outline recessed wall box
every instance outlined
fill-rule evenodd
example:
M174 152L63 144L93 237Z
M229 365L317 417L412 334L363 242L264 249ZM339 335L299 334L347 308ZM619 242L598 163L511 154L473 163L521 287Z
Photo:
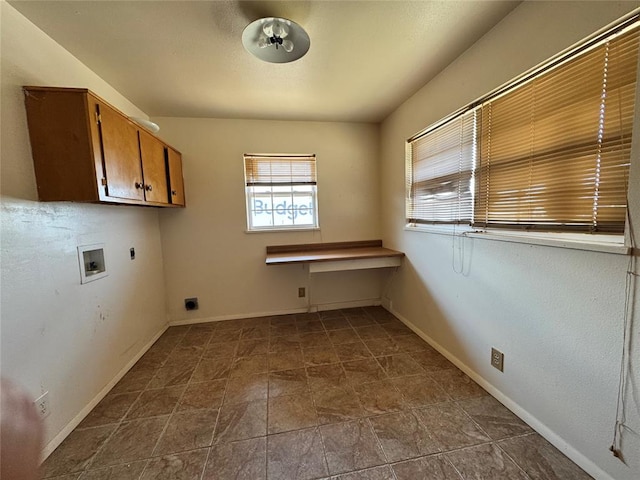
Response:
M106 268L105 253L105 244L94 244L90 245L77 246L81 278L81 283L84 284L104 277L108 275Z

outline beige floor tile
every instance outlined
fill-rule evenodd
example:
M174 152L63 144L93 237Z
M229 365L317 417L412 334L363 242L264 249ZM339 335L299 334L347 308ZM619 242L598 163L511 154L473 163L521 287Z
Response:
M132 392L134 393L114 394L109 394L102 400L98 404L80 424L77 428L86 428L114 423L118 423L124 416L140 395L140 392Z
M155 374L158 368L142 367L135 365L113 388L110 392L110 394L122 393L137 392L144 390Z
M327 331L350 328L352 328L348 320L342 315L330 317L324 318L323 316L322 321L324 327Z
M359 337L363 340L375 338L384 338L389 337L387 333L380 325L374 324L373 325L369 324L368 326L363 326L355 327L355 330ZM372 320L371 323L375 323ZM352 320L349 321L352 322Z
M414 411L417 417L425 426L429 432L433 435L442 449L446 450L479 444L490 441L490 438L482 431L478 427L464 411L452 402L447 402L415 410Z
M403 410L406 406L402 396L390 380L382 380L380 381L372 382L354 386L354 390L361 404L368 415L376 415Z
M157 370L147 387L148 389L161 388L171 386L182 385L187 384L196 367L196 362L190 363L183 362L178 364L172 362L169 366L164 366Z
M235 342L239 340L241 335L242 327L229 328L229 329L220 326L220 328L216 329L211 336L210 341L211 344L220 343Z
M323 328L322 330L302 333L299 334L299 338L301 347L305 348L314 347L330 347L331 343L329 337ZM321 322L317 322L320 326L322 328Z
M376 466L384 464L386 460L371 426L365 418L354 421L330 425L321 426L320 430L325 448L325 452L330 474L334 475Z
M118 428L104 445L94 459L90 467L92 469L145 459L150 457L153 450L168 421L170 416L165 416L135 420L121 424Z
M586 480L591 478L590 476L537 433L501 441L497 444L534 480Z
M204 382L190 383L186 388L178 404L176 410L181 411L197 409L209 409L219 407L222 403L225 391L227 380L225 379Z
M309 389L306 370L302 368L299 369L285 370L269 373L269 397L275 397L283 395L292 395L296 394L307 393Z
M318 422L322 424L337 423L360 418L367 414L366 413L351 386L342 387L330 387L312 392L312 395L318 417Z
M350 323L354 327L362 327L366 326L377 325L374 319L362 312L355 314L345 314Z
M342 365L345 371L347 379L351 384L356 385L369 382L381 380L386 378L386 374L375 359L371 358L362 360L347 362L343 362Z
M146 459L140 461L128 463L87 471L81 475L79 480L138 480L140 477L148 462Z
M353 328L349 327L349 328L333 330L328 330L328 336L330 341L333 345L337 345L356 342L361 339Z
M271 325L270 330L270 338L273 339L277 337L288 337L297 335L299 333L297 326L295 322L291 324L281 324Z
M266 467L266 437L260 437L235 442L219 444L212 447L204 474L201 480L266 480L267 476Z
M416 376L410 376L395 378L391 381L401 393L406 403L409 407L416 408L426 406L451 400L451 399L437 383L427 375L418 375Z
M387 375L392 378L420 374L425 373L418 363L407 354L400 354L387 356L377 357L377 360Z
M269 344L268 339L255 339L251 340L243 340L239 341L236 351L236 356L241 357L256 355L263 355L268 353L268 348Z
M344 362L351 361L360 360L372 357L372 353L370 351L363 342L359 340L358 342L342 344L334 346L334 350L335 350L340 360Z
M260 373L266 373L268 370L268 365L267 354L263 355L257 355L246 357L239 357L234 360L230 370L230 376L235 376L250 375Z
M145 390L138 398L131 407L126 416L125 421L142 418L153 417L172 413L187 385L179 385L181 386L169 387L159 389Z
M334 477L330 477L334 480L396 480L390 466L382 466L376 467L370 469L362 470L341 475ZM422 477L416 476L411 480L416 480Z
M493 397L487 396L469 399L458 402L458 405L464 409L467 413L492 439L496 440L512 436L516 436L532 432L532 429Z
M485 444L445 454L445 456L465 479L472 478L499 480L528 480L528 476L495 444Z
M332 346L328 344L328 346L313 347L303 348L303 353L304 361L306 366L313 366L330 364L339 363L340 361Z
M223 402L224 404L250 402L256 400L266 400L268 392L268 375L265 373L258 373L260 374L245 375L237 377L231 377L228 381Z
M267 432L267 400L258 400L252 402L223 405L220 410L214 436L214 443L226 443L244 439L265 436Z
M418 362L423 369L427 372L434 372L444 370L456 369L457 368L442 355L430 346L425 346L422 350L414 352L410 352L411 357Z
M116 429L117 425L107 425L73 431L44 462L41 467L41 472L43 477L50 477L68 474L84 470L96 453L113 433Z
M429 456L397 463L392 466L396 476L397 480L415 480L419 479L440 480L463 480L448 460L443 456ZM488 477L487 480L493 480Z
M208 449L202 449L177 454L167 455L150 460L140 480L200 480L207 459Z
M445 392L455 400L459 400L487 395L489 394L469 377L461 371L457 369L450 369L444 370L429 372L429 376L437 382L445 391Z
M218 414L218 409L212 410L193 410L174 414L170 419L156 447L153 452L153 455L164 455L211 446L213 434Z
M203 358L196 368L189 382L200 382L226 378L229 376L230 371L233 359L224 357L226 358Z
M307 321L297 322L298 332L301 334L305 333L318 332L325 332L324 326L319 318L315 320L311 320Z
M439 452L440 450L436 442L429 432L410 410L372 417L369 420L379 440L388 462L397 462Z
M332 364L330 365L311 366L306 368L309 386L312 391L321 390L332 387L339 387L347 384L347 378L341 364Z
M280 396L271 398L268 400L268 433L270 434L306 428L316 426L318 421L316 411L310 394Z
M393 338L389 337L381 337L377 338L366 339L364 343L374 356L381 356L394 354L401 353L401 348Z
M402 335L392 335L392 337L400 347L403 352L419 352L431 348L423 339L412 333Z
M302 352L299 348L296 348L292 351L284 351L276 353L269 353L268 358L268 367L270 372L300 368L304 367L304 360Z
M267 442L267 470L269 479L298 480L311 480L320 478L329 475L320 434L317 428L300 430L268 436Z
M223 343L211 343L204 349L203 354L203 358L233 358L236 354L239 342L227 342Z
M241 332L241 340L262 339L269 339L270 328L268 324L264 324L259 326L247 327L243 328Z

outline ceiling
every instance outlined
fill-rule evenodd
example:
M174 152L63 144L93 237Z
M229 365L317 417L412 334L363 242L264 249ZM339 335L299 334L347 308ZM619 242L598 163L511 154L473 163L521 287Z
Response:
M161 116L379 122L495 25L520 2L514 1L369 1L158 1L110 1L9 0L10 4L150 116ZM278 16L291 19L305 28L311 39L311 47L306 56L292 63L274 64L263 62L244 50L241 43L242 30L252 21L263 16Z

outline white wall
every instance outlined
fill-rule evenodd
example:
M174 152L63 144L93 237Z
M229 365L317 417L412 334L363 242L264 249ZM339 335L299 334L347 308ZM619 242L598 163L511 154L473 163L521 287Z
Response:
M284 122L280 121L155 118L167 140L181 148L187 196L187 209L160 212L169 317L174 321L212 318L216 319L294 311L306 308L308 299L297 298L298 286L309 286L308 274L303 266L265 266L265 246L271 245L375 239L380 237L379 217L378 129L375 125L314 122ZM246 233L243 153L315 153L317 157L318 193L320 231ZM352 300L370 303L379 298L386 274L374 270L341 274L318 274L311 280L312 302L326 308ZM198 311L187 312L184 308L184 298L198 296L200 307Z
M141 116L145 115L4 1L1 5L2 70L1 75L1 175L1 293L0 362L1 374L21 384L36 398L44 389L49 391L51 414L46 420L47 452L61 439L80 414L117 375L163 328L166 322L162 261L157 210L138 207L129 207L37 202L35 183L22 90L23 85L73 86L87 87L126 113ZM106 243L108 277L81 286L76 246L99 242ZM129 247L136 247L135 261L129 260Z
M497 26L387 118L381 128L381 159L383 240L391 247L404 251L407 257L388 293L394 310L453 356L455 360L523 416L597 478L640 479L640 438L627 430L624 436L623 451L628 467L609 453L615 420L617 387L622 345L627 256L469 238L404 230L405 180L404 172L405 140L413 134L583 38L635 8L639 2L526 2L519 6ZM640 432L638 399L640 395L638 337L636 325L633 355L635 383L629 384L626 413L629 426ZM636 226L640 225L639 158L634 158L630 210ZM505 352L505 370L502 374L488 364L492 345Z

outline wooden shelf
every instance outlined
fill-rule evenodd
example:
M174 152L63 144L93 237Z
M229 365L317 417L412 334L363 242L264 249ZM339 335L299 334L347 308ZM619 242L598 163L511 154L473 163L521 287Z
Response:
M381 240L325 243L271 246L266 246L266 265L275 265L309 263L310 273L328 271L354 270L359 269L395 267L401 264L404 253L383 247Z

